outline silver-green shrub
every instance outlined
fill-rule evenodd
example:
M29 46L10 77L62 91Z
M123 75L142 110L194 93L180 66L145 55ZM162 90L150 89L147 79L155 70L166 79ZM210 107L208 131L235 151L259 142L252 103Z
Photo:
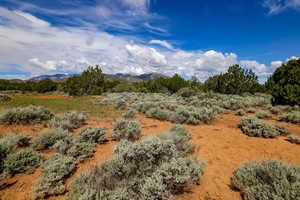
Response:
M118 120L113 123L113 129L110 134L111 134L112 138L118 141L119 141L122 139L126 139L132 141L138 140L141 136L141 126L139 121L135 120L131 120L121 119L122 120Z
M38 198L44 198L53 195L63 194L65 192L64 179L66 177L74 170L75 166L75 162L73 158L59 154L56 154L53 156L48 160L43 163L41 167L42 171L41 177L38 181L37 185L35 188L35 197Z
M279 114L281 112L280 108L276 106L277 107L272 107L269 109L272 114Z
M246 112L249 113L255 113L257 109L252 107L250 107L246 109Z
M178 152L183 156L187 155L186 154L194 152L195 148L195 146L189 142L191 139L191 137L187 130L181 125L175 125L169 129L170 130L165 133L163 133L157 136L160 138L160 139L170 141L176 146Z
M64 140L70 137L71 135L71 133L65 130L59 129L53 129L49 131L41 134L34 140L32 145L35 150L44 150L52 148L52 146L60 140Z
M204 164L194 159L182 157L189 152L189 145L185 144L190 141L190 137L181 125L176 127L160 136L151 136L142 141L134 142L123 140L114 150L115 155L112 159L92 168L89 172L82 173L71 185L72 189L72 193L68 196L68 200L82 199L121 200L136 200L145 199L149 200L168 199L172 196L185 191L190 184L198 184L203 173Z
M264 119L265 117L265 119L272 118L272 116L270 112L265 110L260 110L256 112L255 116L260 119Z
M242 116L246 114L246 112L242 109L240 109L236 111L235 114L235 115Z
M5 171L11 174L24 173L32 173L35 169L35 168L39 166L42 160L42 157L36 152L32 150L21 150L21 151L9 153L5 159L4 160L4 167Z
M299 144L300 144L300 137L295 135L288 135L286 140L292 143Z
M132 109L130 109L122 115L124 117L122 118L129 119L133 119L138 112L136 109L130 108Z
M75 139L78 142L82 142L93 143L91 144L96 143L103 144L107 142L107 140L104 135L105 135L105 129L102 127L87 127L83 129Z
M285 114L279 116L279 120L282 121L294 123L296 124L300 123L300 111L295 111Z
M244 200L295 200L300 198L300 167L297 165L287 164L280 161L274 160L267 160L260 162L252 162L248 163L243 167L239 168L235 171L231 180L233 186L241 191Z
M9 95L5 94L0 94L0 102L4 102L8 101L12 99Z
M54 115L51 111L43 107L39 106L29 106L25 107L22 107L12 108L0 116L0 123L10 125L15 124L34 124L50 120Z
M60 128L62 129L71 131L72 130L81 127L85 122L87 118L87 115L83 113L75 111L70 111L72 112L67 112L61 117L57 117L57 116L53 119L51 120L50 125L53 128Z
M239 126L243 132L245 134L252 137L256 137L273 138L280 135L287 135L290 133L289 132L285 127L277 125L273 125L258 119L256 117L250 116L248 117L243 117L240 122Z

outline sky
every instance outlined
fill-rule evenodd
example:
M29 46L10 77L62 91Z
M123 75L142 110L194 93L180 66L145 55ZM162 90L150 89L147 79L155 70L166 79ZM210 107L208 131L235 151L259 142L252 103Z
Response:
M171 76L176 73L186 77L196 76L199 80L204 81L210 76L225 72L231 64L240 64L243 68L251 69L258 75L260 82L264 82L277 67L291 59L300 56L300 0L154 0L0 0L0 79L27 79L38 75L62 73L80 73L91 65L99 64L104 72L109 74L122 73L138 74L156 72Z

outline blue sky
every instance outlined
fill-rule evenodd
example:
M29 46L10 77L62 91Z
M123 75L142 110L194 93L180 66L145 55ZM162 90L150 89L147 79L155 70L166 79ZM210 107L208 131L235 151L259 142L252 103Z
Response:
M157 72L169 75L178 73L187 77L195 75L202 81L215 74L224 72L231 64L240 64L244 67L252 69L256 72L262 82L280 65L290 59L300 55L300 0L188 0L184 1L176 0L53 0L49 1L41 0L0 0L0 78L19 78L24 79L43 74L68 73L78 73L86 69L88 65L100 64L105 73L128 73L137 74L153 72Z

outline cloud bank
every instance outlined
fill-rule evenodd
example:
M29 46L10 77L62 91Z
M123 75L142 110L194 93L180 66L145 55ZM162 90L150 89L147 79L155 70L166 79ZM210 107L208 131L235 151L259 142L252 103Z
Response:
M25 79L30 77L44 74L67 73L80 73L90 65L100 64L104 72L109 74L120 73L127 73L138 74L154 72L170 75L177 73L186 76L196 76L202 81L213 75L225 72L231 64L240 64L254 71L262 81L274 71L283 62L279 61L272 62L268 65L262 64L254 60L239 60L237 54L220 52L213 50L204 51L198 50L188 51L177 48L172 44L164 40L153 39L149 40L128 34L113 34L106 31L102 26L113 28L120 30L137 29L131 26L136 23L135 19L143 20L142 26L158 34L168 33L163 28L150 25L151 19L159 17L149 12L150 0L118 0L110 5L108 0L99 1L96 8L87 7L92 16L107 20L100 24L101 28L92 23L94 19L87 19L83 16L81 22L79 19L83 13L79 9L61 10L49 10L30 4L23 3L17 10L0 7L0 78L8 78L12 77ZM42 11L49 15L62 16L73 14L80 25L75 26L67 25L57 25L43 19L27 11L28 9L38 12ZM120 18L124 20L115 20Z

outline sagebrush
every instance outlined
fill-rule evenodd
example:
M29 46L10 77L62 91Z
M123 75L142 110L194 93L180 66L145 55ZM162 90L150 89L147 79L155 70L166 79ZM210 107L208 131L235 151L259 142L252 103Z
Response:
M300 191L299 187L300 183L300 167L297 165L288 164L280 161L274 160L267 160L260 162L252 162L248 163L243 167L239 168L235 171L231 180L233 186L241 191L244 200L271 200L269 199L278 200L295 200L300 198Z

